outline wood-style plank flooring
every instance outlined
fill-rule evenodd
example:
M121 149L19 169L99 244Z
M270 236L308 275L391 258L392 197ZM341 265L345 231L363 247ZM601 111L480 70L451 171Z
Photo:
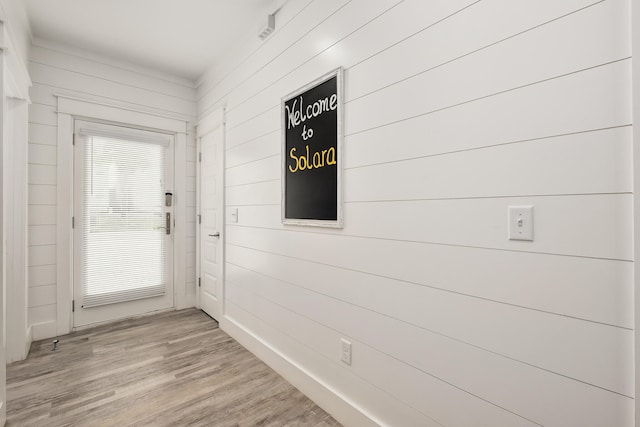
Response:
M220 329L215 321L195 308L114 323L60 337L58 350L51 352L52 340L34 342L27 360L9 365L7 371L7 425L12 426L298 426L340 426L335 420Z

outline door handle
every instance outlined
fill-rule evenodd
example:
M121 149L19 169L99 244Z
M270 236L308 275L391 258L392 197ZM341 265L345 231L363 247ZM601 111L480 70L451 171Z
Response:
M165 229L166 227L166 234L169 235L171 234L171 214L170 212L166 212L165 219L166 217Z
M207 236L212 237L220 238L220 234L221 233L217 232L213 234L210 234Z

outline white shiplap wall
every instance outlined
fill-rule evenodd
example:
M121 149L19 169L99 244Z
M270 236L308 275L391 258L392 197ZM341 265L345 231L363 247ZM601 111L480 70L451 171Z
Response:
M296 383L307 393L321 399L326 388L379 423L391 425L459 425L632 426L634 409L633 359L632 166L629 0L439 0L291 0L277 13L275 33L264 42L252 41L199 81L198 116L226 105L226 206L238 208L238 224L226 224L226 329L263 356L277 354L317 381ZM283 227L280 222L280 98L339 65L345 67L344 230ZM535 205L535 242L519 242L507 240L507 206ZM353 342L353 365L348 367L338 360L341 336ZM354 422L349 412L329 398L323 404L345 423Z
M56 93L127 108L188 120L192 129L196 116L195 88L191 82L120 64L111 60L39 40L31 48L29 70L33 83L30 94L32 102L29 113L29 287L29 321L33 326L34 340L56 335L57 300L56 265L57 260L56 239L56 198L57 136ZM192 130L188 140L186 172L186 194L177 196L187 200L186 285L190 293L195 293L195 150L195 141Z

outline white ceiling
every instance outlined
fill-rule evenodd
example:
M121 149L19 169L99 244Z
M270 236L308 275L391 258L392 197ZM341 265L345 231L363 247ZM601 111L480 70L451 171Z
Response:
M257 37L257 28L259 23L266 20L266 15L273 12L274 0L25 0L33 36L79 48L195 81L235 43L240 39L251 36Z

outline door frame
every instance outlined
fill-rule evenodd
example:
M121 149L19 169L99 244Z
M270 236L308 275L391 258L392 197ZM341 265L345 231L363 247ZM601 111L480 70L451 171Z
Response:
M20 49L17 49L14 36L5 25L5 17L3 12L0 16L0 101L0 136L2 143L0 150L0 307L0 427L6 423L6 377L7 345L9 350L9 360L14 361L26 357L31 343L31 329L28 325L27 312L28 272L26 268L27 260L27 241L26 217L27 211L26 192L20 196L20 206L8 199L12 189L7 187L6 174L10 172L10 168L5 167L10 161L15 169L25 169L15 181L13 191L26 191L26 185L28 112L30 79L27 67L19 55ZM13 211L14 219L24 213L22 232L16 234L17 239L8 240L8 234L13 224L6 224L9 210ZM6 254L10 251L17 256L20 272L12 278L13 282L10 286L7 282ZM7 144L12 144L16 157L5 157ZM14 108L7 108L9 103L14 103Z
M631 9L631 27L632 67L631 83L632 87L632 101L631 106L632 110L633 166L633 200L634 206L633 219L634 275L634 310L635 324L634 332L635 402L635 424L640 427L640 7L633 2L628 2Z
M27 313L28 309L28 202L27 198L28 190L27 166L28 153L27 132L28 100L10 96L5 93L4 116L4 138L5 156L8 148L10 154L5 162L10 178L4 185L5 189L8 193L4 197L10 201L9 205L4 207L5 215L7 248L6 259L6 316L7 324L13 326L5 331L6 349L6 361L9 363L25 359L29 351L31 343L31 326L29 325Z
M198 218L196 225L196 287L196 308L201 309L200 294L201 268L201 187L201 138L222 126L223 150L224 154L226 147L225 143L226 139L225 119L226 107L220 107L205 115L196 125L197 156L196 167L196 210ZM223 225L221 232L220 244L222 263L220 282L219 309L220 319L216 319L222 327L225 317L225 282L226 270L225 265L226 225L226 212L225 208L226 198L226 191L223 190L222 201L222 206L219 206L219 211L222 215L221 221ZM223 172L219 178L222 182L222 187L224 190L225 174L225 161L226 155L223 155L221 160L222 170Z
M76 135L74 154L74 192L73 197L75 222L74 233L74 270L73 297L76 303L72 314L73 328L77 330L115 321L125 318L141 316L146 314L175 309L174 280L173 270L174 264L174 247L175 228L172 221L169 236L162 232L166 251L163 262L165 270L166 284L166 292L160 297L135 299L107 305L94 307L84 311L82 305L84 296L82 290L84 283L77 279L82 273L82 260L84 256L84 251L80 249L88 236L87 231L84 227L82 217L87 214L82 212L84 205L84 195L86 159L86 147L87 139L81 135L78 139ZM175 178L174 165L175 137L171 134L145 131L84 119L74 119L75 135L84 131L90 136L94 130L98 134L112 134L120 137L124 140L143 141L149 138L150 144L159 147L163 142L167 145L161 148L165 151L164 165L165 173L163 180L162 194L168 191L174 193L174 182ZM163 209L170 214L171 220L175 218L175 203L168 207L164 206L164 197L162 197Z
M174 134L174 234L173 274L174 284L174 308L179 309L194 305L193 301L187 293L185 277L186 204L186 149L188 134L188 120L180 119L130 108L106 104L63 94L55 94L57 101L57 224L56 228L57 252L57 320L40 326L42 336L53 336L67 334L73 330L72 300L73 296L73 231L72 227L73 205L73 143L74 123L76 119L99 121L104 123L128 126L141 129Z

